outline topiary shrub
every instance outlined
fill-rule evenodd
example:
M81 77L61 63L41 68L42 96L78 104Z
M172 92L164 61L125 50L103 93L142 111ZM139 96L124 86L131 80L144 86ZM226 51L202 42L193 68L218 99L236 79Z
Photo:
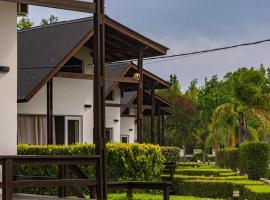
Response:
M248 174L249 179L253 179L257 180L264 177L267 177L269 168L268 164L269 156L269 144L265 142L250 142L246 143L243 143L240 147L240 166L241 172Z
M225 166L225 149L219 149L216 153L216 165L219 167L224 168Z
M239 149L237 148L228 148L226 149L225 150L225 166L228 168L235 170L238 168L239 168Z
M180 162L181 157L180 156L181 149L178 147L161 147L162 153L165 158L166 162Z
M241 196L240 195L240 200L266 200L270 199L270 185L248 185L243 188L243 192Z

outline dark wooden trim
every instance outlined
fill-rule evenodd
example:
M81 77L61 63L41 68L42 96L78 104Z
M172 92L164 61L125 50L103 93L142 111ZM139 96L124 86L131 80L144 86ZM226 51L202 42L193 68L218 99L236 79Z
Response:
M147 46L157 51L160 55L164 55L167 53L168 49L168 48L155 42L152 40L142 35L119 23L108 17L106 17L105 22L106 20L106 24L115 29L123 34L124 34L130 37L135 40L140 41L138 42L142 43L141 45Z
M4 66L0 66L0 73L6 73L10 71L10 67Z
M53 70L35 87L27 96L24 100L28 102L49 80L56 75L59 71L68 61L88 40L95 34L93 33L95 32L91 31L86 34L86 36L72 49L71 49L69 53L63 57L63 59L55 66L53 66Z
M157 106L158 108L158 115L157 119L158 117L157 122L157 140L158 144L161 144L161 111L159 103Z
M164 142L165 136L165 117L164 113L162 113L162 117L161 128L161 143L160 143L163 147L165 144L165 140Z
M165 80L159 77L145 69L143 71L145 76L149 77L151 79L157 83L164 86L164 88L170 88L171 86L171 84ZM132 62L131 65L131 66L134 70L138 70L138 66Z
M153 85L151 91L151 108L152 106L151 111L151 122L150 126L151 136L151 143L154 144L155 144L155 113L156 109L155 100L156 102L155 95L155 85Z
M80 79L92 80L94 79L93 75L83 74L76 73L66 72L58 72L55 76L55 77L64 78Z
M1 0L4 1L18 3L23 3L38 6L54 8L68 10L84 12L89 13L95 13L95 4L91 2L86 2L74 0Z
M138 83L137 98L137 140L139 143L143 143L143 95L144 91L143 78L143 50L142 47L139 51L138 58L138 72L140 76L139 85Z
M94 15L94 109L94 142L96 146L95 150L96 154L100 156L100 159L96 166L96 175L97 183L96 192L97 194L96 199L107 200L107 189L106 166L106 148L105 119L105 57L105 4L104 0L93 0L96 5L96 12ZM89 121L88 123L93 123Z
M47 144L49 145L53 144L53 79L51 79L51 80L47 82Z

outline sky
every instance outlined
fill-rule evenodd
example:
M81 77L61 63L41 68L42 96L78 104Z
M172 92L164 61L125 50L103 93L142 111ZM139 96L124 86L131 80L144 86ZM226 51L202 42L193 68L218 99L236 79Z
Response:
M106 14L121 23L162 44L170 48L169 55L213 48L266 39L270 38L270 0L106 0ZM205 78L210 78L214 75L222 77L228 72L238 69L240 67L259 67L261 63L266 66L270 66L270 43L266 43L255 46L217 52L156 63L156 61L145 61L145 68L168 81L170 74L176 74L181 84L181 89L186 90L189 84L193 79L197 79L201 86L204 82ZM32 6L30 9L29 17L38 25L42 17L48 17L52 14L58 16L61 21L90 16L88 14L37 7Z

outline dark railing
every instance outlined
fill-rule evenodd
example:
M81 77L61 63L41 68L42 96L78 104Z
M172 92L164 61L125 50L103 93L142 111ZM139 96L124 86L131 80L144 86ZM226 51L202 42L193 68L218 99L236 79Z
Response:
M3 179L1 184L2 190L2 199L7 200L13 200L13 193L14 189L22 188L41 187L59 187L58 196L62 197L66 196L66 187L70 187L72 191L77 192L76 188L79 186L87 186L88 188L97 187L97 180L89 179L86 175L82 175L83 171L79 169L79 165L98 164L100 157L98 156L35 156L19 155L17 156L0 156L0 161L2 165L2 171ZM22 164L33 165L48 165L53 164L58 166L58 177L39 177L21 176L17 175L17 166ZM70 179L66 178L66 172L68 168L72 172L76 172L77 179Z

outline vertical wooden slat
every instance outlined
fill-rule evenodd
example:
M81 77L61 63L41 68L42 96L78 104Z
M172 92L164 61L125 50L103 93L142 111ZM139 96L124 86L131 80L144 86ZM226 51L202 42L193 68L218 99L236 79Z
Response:
M94 15L94 141L96 145L96 154L100 156L100 160L96 166L96 172L97 186L96 190L97 194L97 199L107 199L106 169L105 144L105 94L104 90L105 80L105 25L104 23L105 19L104 0L93 0L96 5L96 12Z
M157 129L158 143L159 144L161 144L161 113L160 104L156 105L158 106L158 114Z
M12 200L13 198L13 187L12 183L13 179L13 162L11 158L5 158L2 163L3 171L2 184L3 182L2 189L2 193L3 200Z
M47 143L48 145L53 144L53 79L51 79L47 84Z
M155 86L153 83L151 90L151 143L154 144L156 143L155 134L155 113L156 109L155 102Z
M65 179L67 170L65 165L58 165L58 178L61 179ZM67 195L66 191L66 187L59 187L58 190L58 197L66 197Z
M137 140L139 143L143 143L143 107L143 51L142 47L139 51L138 60L138 73L140 74L140 78L138 86L138 90L137 91L138 95L137 110Z
M161 141L161 145L164 146L165 144L165 116L163 111L162 116L162 126Z

